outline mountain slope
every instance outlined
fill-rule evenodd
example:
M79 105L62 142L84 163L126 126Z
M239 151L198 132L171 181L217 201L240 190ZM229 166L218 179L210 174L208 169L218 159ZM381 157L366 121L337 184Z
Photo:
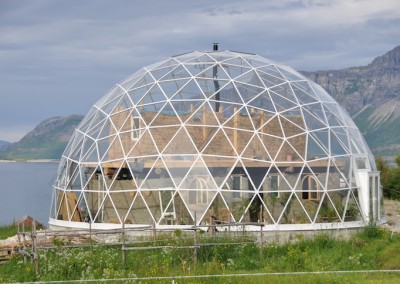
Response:
M0 149L0 159L59 159L61 156L74 130L83 118L81 115L69 115L71 116L59 117L53 117L42 122L20 140Z
M10 144L10 142L2 140L0 140L0 150L3 146L4 147Z
M346 68L341 70L320 71L314 72L301 72L306 76L322 86L331 95L347 110L363 133L366 140L374 154L385 156L391 156L400 153L400 45L384 55L376 58L368 66Z

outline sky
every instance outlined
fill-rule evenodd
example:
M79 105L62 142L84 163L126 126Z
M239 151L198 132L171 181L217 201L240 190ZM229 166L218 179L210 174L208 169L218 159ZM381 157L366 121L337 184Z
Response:
M367 65L376 57L384 54L400 44L400 0L273 0L267 1L253 0L198 1L176 0L171 1L85 0L0 0L0 140L16 142L42 121L50 117L77 114L85 115L93 105L115 85L141 68L181 53L212 50L212 43L219 42L219 50L228 50L250 52L304 71L328 70Z

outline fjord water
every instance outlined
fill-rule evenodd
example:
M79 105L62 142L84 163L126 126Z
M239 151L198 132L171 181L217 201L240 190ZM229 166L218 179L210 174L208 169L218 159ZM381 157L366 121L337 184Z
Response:
M57 173L58 162L5 162L0 164L0 225L8 225L26 215L30 216L47 226L49 215L52 189L52 185Z

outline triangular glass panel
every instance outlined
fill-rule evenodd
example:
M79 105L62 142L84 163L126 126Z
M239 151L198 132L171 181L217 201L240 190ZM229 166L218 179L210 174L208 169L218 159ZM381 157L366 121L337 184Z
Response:
M171 70L177 66L180 62L174 58L171 58L167 59L163 62L160 63L162 64L156 63L160 65L157 66L154 66L154 69L161 69L167 67L169 67Z
M276 66L276 67L279 71L286 79L286 80L291 81L295 81L304 80L304 78L299 74L291 68L287 66L279 65L281 66Z
M291 164L291 165L302 164L303 161L305 156L305 152L306 134L302 134L302 135L295 136L287 139L283 144L279 154L277 162L281 162Z
M81 121L77 127L76 128L77 130L78 128L81 132L86 133L90 127L97 112L95 108L92 108Z
M149 128L150 133L152 138L155 143L156 147L156 148L153 150L162 152L172 138L175 134L180 128L179 126L165 126L161 127ZM147 137L145 136L146 139L142 142L148 141ZM145 143L144 145L143 143L143 147L146 147ZM142 135L146 135L145 133ZM162 121L161 119L160 122Z
M271 163L269 162L258 161L252 160L242 159L242 163L246 168L247 174L249 181L249 186L250 190L254 190L263 191L264 189L264 181L270 169Z
M213 201L208 208L208 209L203 216L196 216L197 222L198 223L202 224L201 223L213 225L223 225L231 223L234 218L231 214L230 210L227 206L223 198L220 194L217 193L217 194Z
M281 74L275 71L268 69L270 70L266 70L264 69L269 67L262 67L258 69L258 72L257 72L262 81L265 86L265 87L270 88L274 87L283 83L287 81L284 78L283 79Z
M126 131L130 129L131 128L130 119L131 115L131 111L129 110L117 109L115 112L110 115L110 119L114 127L117 132Z
M316 141L311 133L308 135L307 146L306 159L309 160L313 160L322 158L330 156L329 155L329 149L324 148L330 145L321 145L320 141Z
M191 142L192 140L191 144L194 143L195 147L198 151L202 151L204 147L209 141L209 140L215 133L219 128L217 127L211 127L191 126L186 126L186 131L188 132Z
M224 64L234 65L238 66L242 66L250 68L252 67L243 57L239 56L237 57L231 58L224 60Z
M211 64L215 63L215 60L207 54L203 54L195 58L185 61L185 63L198 63L196 62L203 63L207 63Z
M133 88L138 86L142 86L151 84L155 82L154 78L147 72L131 87Z
M305 201L300 198L298 194L293 194L291 201L290 208L290 210L288 214L289 215L290 223L299 224L307 224L311 223L314 216L310 214L311 213L307 211L309 207L306 207ZM287 206L286 211L288 208Z
M128 214L130 207L134 199L134 196L128 192L113 192L109 194L111 200L115 207L116 211L116 220L120 220L120 221L125 223L126 224L130 224L133 222L127 218L126 218Z
M282 138L270 135L266 135L262 133L260 133L260 138L264 145L264 146L268 151L272 160L278 159L277 158L279 153L282 146L284 140Z
M235 82L236 87L239 92L240 95L245 103L247 103L257 96L265 91L265 89L260 87L251 85L243 84Z
M114 97L113 100L110 101L105 104L100 108L101 110L102 111L107 114L113 113L119 105L121 100L122 100L124 94L122 93Z
M318 100L311 94L306 92L301 89L297 88L293 83L292 85L293 91L295 94L298 100L301 105L309 104L318 102Z
M233 113L229 116L225 116L225 119L224 126L227 127L238 129L243 129L249 131L253 129L255 129L255 125L253 125L253 118L256 114L255 110L252 108L248 109L244 106L242 107L239 105L234 105L233 108Z
M226 190L219 192L222 196L228 207L228 209L231 215L231 222L239 222L239 221L242 217L243 216L249 202L249 200L245 197L245 193L241 192L240 193L238 189L231 188L230 190ZM238 178L235 179L239 179L239 176Z
M221 84L221 80L224 81L226 81L230 79L228 75L226 74L224 69L218 64L213 64L213 65L209 67L202 72L196 75L197 77L202 78L209 78L213 79L217 81Z
M137 88L136 88L129 91L128 93L131 100L134 105L138 105L139 103L142 99L154 85L154 83L150 85L139 86L141 87Z
M363 220L360 207L354 194L354 192L353 190L349 190L349 195L346 209L345 216L345 221L358 221Z
M153 218L148 205L147 204L143 199L141 192L138 192L135 196L132 206L128 215L127 216L127 220L131 220L129 222L133 224L140 224L147 225L152 224L156 221Z
M110 223L119 224L121 223L121 219L120 219L115 207L115 206L112 200L109 196L109 194L106 194L104 201L99 209L97 215L97 219L96 217L95 222L104 223Z
M121 133L121 139L128 140L124 144L125 148L125 152L128 157L149 156L158 155L159 151L158 147L154 142L153 138L148 129L140 134L140 137L137 139L132 137L132 133L125 133L123 136ZM129 150L129 145L132 145L130 149Z
M282 112L288 110L286 109L290 109L298 107L298 104L286 98L288 95L289 97L289 92L285 93L282 97L278 92L282 93L281 87L283 90L284 86L279 86L269 90L270 96L277 112Z
M248 107L254 107L254 108L259 110L259 115L263 115L265 111L268 114L272 114L276 113L276 110L274 104L273 104L270 96L268 91L264 91L264 92L249 101L248 102Z
M165 189L158 191L153 192L153 194L157 195L158 199L159 207L157 211L153 211L152 213L154 217L159 225L178 225L177 213L178 210L175 205L175 200L174 196L176 192L173 188L165 188Z
M215 90L215 94L210 96L210 100L217 101L219 101L231 103L243 104L243 101L240 95L232 82L230 82L222 86L217 90Z
M237 156L237 154L233 147L233 146L227 137L223 130L220 129L212 136L202 152L202 154L210 155L229 156Z
M145 94L147 95L143 96L139 103L136 105L140 106L144 106L150 104L167 101L167 99L162 91L158 85L159 84L156 84L151 87L151 89Z
M299 104L298 99L293 92L290 84L285 82L285 83L280 84L273 87L269 88L269 91L271 91L275 93L277 95L287 100L292 103L297 105Z
M177 224L182 225L194 225L194 217L190 211L188 206L181 195L183 193L181 192L177 192L174 197L174 203L176 211Z
M239 82L244 84L237 84L238 88L239 90L240 88L238 85L242 85L243 87L248 85L259 86L263 86L263 85L256 71L252 70L250 70L250 71L240 76L235 79L235 82ZM258 92L259 93L261 90ZM263 87L262 89L264 89Z
M290 192L282 192L279 197L276 213L271 213L273 216L276 222L280 224L288 224L293 223L293 215L292 208L293 200L296 200L296 197L293 196L294 194Z
M320 203L320 207L316 217L315 220L316 223L327 223L340 222L341 218L335 207L336 206L333 206L332 202L327 193L326 192L321 199Z
M214 156L202 155L202 158L216 185L219 188L223 187L223 184L227 182L226 180L233 168L236 163L237 159L236 158L222 157Z
M272 160L267 150L264 145L263 141L261 140L260 136L255 133L254 132L253 136L246 140L249 142L247 144L241 153L241 157L244 158L260 160L264 161L268 161Z
M181 128L181 129L177 131L175 135L169 142L166 147L163 151L163 154L197 154L198 152L194 144L193 143L191 138L185 129L186 128Z
M118 85L125 90L130 90L144 75L144 74L148 71L143 68L142 68L130 76L120 83Z
M317 101L319 99L315 92L314 88L312 88L311 84L314 84L314 82L302 79L299 80L301 81L291 82L290 84L297 96L298 93L296 92L298 91L302 92L300 93L306 95L312 98L312 100ZM305 100L309 100L309 98L308 98Z
M178 65L178 66L161 78L161 80L172 80L186 78L191 78L191 75L186 69L183 65Z
M321 102L319 102L315 103L306 105L304 105L302 107L304 113L304 109L305 110L311 115L317 118L320 122L320 123L324 124L324 127L327 127L328 125L326 118Z
M153 126L170 125L168 126L175 125L179 125L182 123L178 115L177 115L175 110L170 103L166 103L163 108L154 119L151 124Z
M315 116L307 111L308 110L303 109L303 113L304 121L309 131L321 129L324 129L328 126L322 122Z
M172 65L171 65L164 67L150 70L149 72L154 78L157 81L164 77L165 75L169 74L173 70L178 66L174 64Z
M332 127L335 126L342 126L344 125L341 115L340 117L340 113L341 113L337 104L338 103L324 103L323 108L324 109L328 124Z
M178 187L187 174L197 158L197 155L164 155L163 158L165 164L175 185Z
M170 100L200 100L204 99L204 97L198 86L194 80L175 80L173 81L172 81L160 83L160 85L163 89L166 94L172 99Z
M152 124L156 126L160 125L164 125L159 123L162 123L159 121L155 122L158 124L153 124L153 122L161 110L162 110L166 103L162 102L163 103L157 103L148 105L144 107L141 107L137 109L133 109L132 114L132 116L139 119L139 121L140 121L144 122L143 127L147 125L151 125Z
M217 119L214 114L214 112L210 105L207 103L202 104L204 105L199 105L194 108L193 113L186 121L185 124L204 126L219 126L218 120Z
M284 134L287 138L299 135L305 133L306 133L303 117L302 116L286 114L282 114L279 116L282 127L283 131L284 129Z
M237 66L225 64L222 64L222 68L223 68L230 78L234 79L251 70L252 69L241 66Z
M106 106L109 105L113 106L114 105L117 103L120 97L123 93L124 92L122 88L121 88L117 85L115 85L109 92L98 101L94 104L94 107L101 109ZM107 108L110 109L110 107Z
M212 68L213 64L195 64L185 63L185 66L189 73L194 77L203 77L198 75L202 73L207 69Z
M101 161L113 160L121 158L125 156L125 153L123 152L123 148L122 146L118 135L114 135L116 136L111 136L109 142L109 147L105 153L101 157Z
M330 137L331 154L332 156L339 155L343 155L348 154L348 151L346 150L346 146L342 144L344 143L332 132L332 128L331 130Z

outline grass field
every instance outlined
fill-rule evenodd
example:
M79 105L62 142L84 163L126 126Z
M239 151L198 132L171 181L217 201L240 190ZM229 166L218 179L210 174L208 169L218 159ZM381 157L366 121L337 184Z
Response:
M226 238L213 239L207 236L200 238L201 243L219 242L219 245L199 247L196 259L193 248L176 249L170 247L192 244L190 238L185 238L182 232L171 237L157 240L157 246L171 246L167 248L126 252L126 262L123 268L121 246L95 246L80 248L68 248L64 242L55 242L55 248L39 251L39 275L35 275L31 262L24 263L22 258L17 257L0 266L0 282L56 281L110 279L109 283L117 282L117 279L126 278L122 283L132 282L136 278L139 283L208 283L314 283L400 283L400 272L364 272L368 270L400 270L400 235L371 225L348 239L335 239L327 234L321 234L312 239L306 239L299 233L295 241L283 244L272 243L264 245L261 250L258 244L252 243L237 245L229 244L233 240ZM349 271L343 274L332 271ZM9 230L3 227L0 231Z

